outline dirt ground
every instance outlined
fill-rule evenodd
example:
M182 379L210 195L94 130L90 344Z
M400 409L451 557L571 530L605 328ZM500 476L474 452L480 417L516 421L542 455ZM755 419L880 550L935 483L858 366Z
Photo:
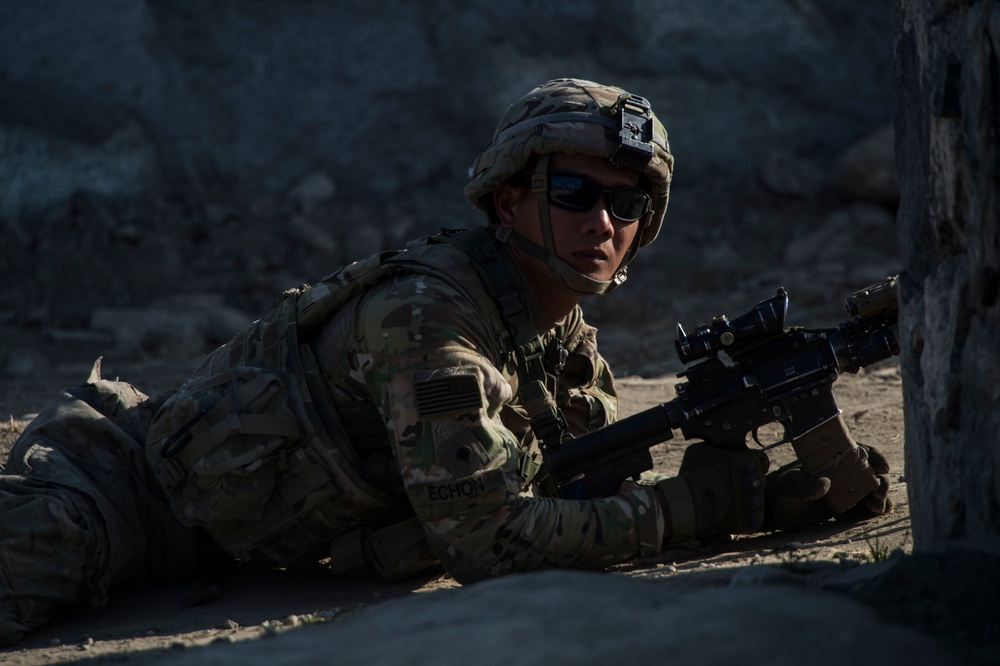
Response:
M104 609L72 608L50 625L31 633L21 644L0 650L0 662L18 666L94 659L148 663L198 645L243 641L285 631L295 626L346 618L360 609L389 599L458 586L441 571L394 585L376 579L333 577L319 567L314 571L278 571L243 568L232 575L217 598L193 607L185 603L186 584L118 590ZM903 452L902 377L897 363L889 361L855 375L844 375L834 387L846 420L858 440L879 445L891 463L893 513L865 523L846 525L833 522L798 533L740 537L728 543L684 543L654 559L616 567L614 575L660 578L686 590L724 585L741 569L767 563L778 564L793 572L849 569L889 558L894 551L911 552L910 520ZM1 440L5 450L31 413L41 409L60 386L78 383L87 375L85 364L61 364L40 375L4 381L0 392ZM676 378L671 375L658 378L624 378L619 381L624 416L673 398ZM174 384L190 370L184 364L156 362L131 366L105 365L105 377L119 375L151 393ZM676 439L653 448L656 469L670 474L679 465L685 441ZM793 453L787 444L771 450L772 467L787 461Z

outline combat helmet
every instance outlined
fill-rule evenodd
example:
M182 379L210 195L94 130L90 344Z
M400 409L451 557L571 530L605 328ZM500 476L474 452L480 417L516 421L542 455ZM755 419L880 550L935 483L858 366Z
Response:
M651 243L659 233L666 211L673 166L666 130L653 113L647 100L618 88L580 79L564 78L550 81L537 87L511 105L502 118L491 139L470 170L471 178L465 189L466 198L489 215L495 233L500 239L545 262L553 274L565 287L579 294L602 294L623 283L627 276L627 265L639 249ZM549 156L555 153L569 153L592 155L638 171L650 189L651 203L646 215L639 220L640 228L633 246L611 281L597 281L578 272L555 255L547 197ZM536 160L530 184L537 197L544 249L496 223L492 194L499 185L522 173L531 163Z

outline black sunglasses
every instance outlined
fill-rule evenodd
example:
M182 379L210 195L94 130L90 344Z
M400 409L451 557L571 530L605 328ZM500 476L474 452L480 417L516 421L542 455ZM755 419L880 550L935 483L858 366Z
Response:
M583 212L591 210L598 202L602 194L607 194L608 207L610 214L621 221L630 222L638 220L649 210L651 200L649 194L641 188L632 186L606 187L584 176L570 173L554 173L549 176L548 200L552 205L568 211Z

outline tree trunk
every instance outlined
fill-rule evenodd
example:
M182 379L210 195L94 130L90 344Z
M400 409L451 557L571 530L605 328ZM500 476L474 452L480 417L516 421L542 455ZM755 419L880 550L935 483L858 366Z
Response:
M898 226L900 252L904 267L900 290L907 478L915 551L934 550L949 543L973 541L993 551L1000 542L1000 315L998 309L1000 286L1000 149L1000 1L900 0L897 17L896 77L899 106L896 122L896 144L901 193Z

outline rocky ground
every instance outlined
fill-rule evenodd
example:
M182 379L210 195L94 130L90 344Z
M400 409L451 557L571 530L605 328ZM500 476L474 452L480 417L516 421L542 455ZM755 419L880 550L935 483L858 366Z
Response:
M84 660L142 663L308 663L333 650L349 663L430 663L439 640L457 641L459 652L484 658L486 663L507 663L528 653L527 663L567 663L568 654L600 656L614 644L654 659L657 648L715 663L734 648L720 648L711 637L754 645L772 640L767 663L797 663L818 633L827 639L826 650L863 663L893 663L905 655L922 663L988 663L997 639L996 625L956 625L958 615L942 614L941 607L955 601L932 587L913 585L910 525L903 448L901 373L892 361L844 378L834 385L847 422L858 440L880 444L892 465L892 514L859 524L831 523L797 533L749 536L722 543L691 542L674 546L655 559L625 564L605 574L544 573L461 587L440 571L393 585L371 578L336 578L319 568L313 571L239 570L228 580L220 597L199 606L185 606L185 584L118 591L104 609L75 608L15 646L0 650L0 661L17 666ZM6 381L0 394L4 447L60 386L77 382L87 373L83 363L56 364L45 373ZM673 397L675 376L620 379L623 411L630 414ZM157 361L109 368L150 391L168 386L191 368ZM545 626L505 647L499 637L516 634L525 616L503 610L524 604L543 622L567 621L550 635L570 637L579 644L568 652L546 639ZM674 440L653 448L656 468L669 474L678 467L685 442ZM903 571L887 589L865 598L863 581L886 580L893 570ZM769 452L775 466L791 457L787 444ZM809 655L810 663L833 663L827 653ZM745 662L764 663L762 653L744 652ZM398 623L398 634L386 629L387 617ZM628 621L628 641L615 631ZM528 645L539 642L537 655Z

